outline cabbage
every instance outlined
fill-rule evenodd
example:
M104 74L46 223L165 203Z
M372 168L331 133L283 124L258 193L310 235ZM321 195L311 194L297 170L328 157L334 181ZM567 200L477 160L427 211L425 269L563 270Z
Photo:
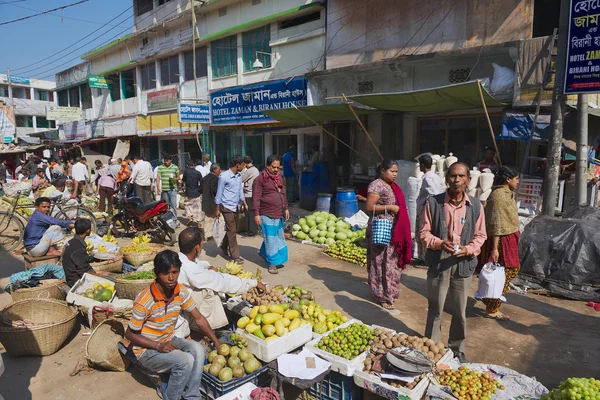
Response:
M327 225L324 223L320 223L317 227L318 230L321 231L326 231L327 229Z
M299 231L296 236L297 238L301 240L305 240L307 238L307 234L303 232L301 232Z
M326 219L321 216L317 216L319 217L316 217L316 220L317 224L320 224L324 222L325 220Z
M317 236L318 238L319 232L319 231L315 229L316 230L311 230L309 233L309 237L312 239L316 238Z
M336 237L336 233L334 232L327 232L326 238L327 237L329 239L335 239Z
M315 219L316 218L308 216L310 217L307 217L307 223L309 227L315 227L317 224Z
M342 232L336 234L336 239L339 240L347 240L347 236L346 233Z
M294 224L292 228L293 228L293 231L297 231L301 230L301 226L298 224Z
M321 244L325 244L326 238L322 237L320 237L317 239L317 243Z
M307 223L306 219L304 218L300 218L298 222L299 225L306 225Z
M326 239L325 243L330 246L335 244L335 238L326 237L328 238Z
M301 226L301 230L305 233L309 233L310 229L310 228L307 224Z
M319 231L319 232L318 236L321 237L326 237L328 233L327 231Z

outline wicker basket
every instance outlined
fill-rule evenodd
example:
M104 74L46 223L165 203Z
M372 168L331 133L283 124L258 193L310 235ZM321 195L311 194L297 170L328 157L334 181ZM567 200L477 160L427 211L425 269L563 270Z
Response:
M29 288L24 288L11 291L11 295L13 302L29 299L47 299L66 300L66 293L64 289L65 284L64 280L52 279L47 280L42 280L40 286Z
M103 271L115 273L121 273L123 266L123 255L117 255L114 259L102 261L94 262L90 263L90 266L96 271Z
M153 261L157 253L161 251L165 247L158 244L145 244L143 245L152 248L152 250L147 252L123 252L124 259L127 263L136 267L140 266L149 261Z
M130 364L130 360L124 357L118 349L118 343L125 335L125 328L121 322L111 319L107 319L99 324L94 330L86 344L86 358L90 366L104 370L122 372L126 370Z
M0 311L0 341L6 349L7 353L12 356L44 356L53 354L61 347L75 328L77 312L74 308L69 307L65 302L52 299L28 299L11 304Z
M153 283L154 279L131 280L123 279L120 277L115 278L115 288L117 295L120 299L126 299L135 300L138 294Z
M109 319L112 320L116 320L122 323L126 328L132 316L132 311L133 307L120 308L112 310L106 308L102 306L95 306L92 311L92 329L94 329L100 325L104 321Z

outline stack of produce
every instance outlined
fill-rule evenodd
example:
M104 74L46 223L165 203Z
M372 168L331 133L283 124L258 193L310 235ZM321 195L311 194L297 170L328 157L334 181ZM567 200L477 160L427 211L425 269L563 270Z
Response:
M17 206L30 206L30 208L18 208L16 211L17 213L26 218L29 218L33 214L34 210L34 202L27 196L21 195L17 201L14 197L4 196L0 199L14 206L16 200Z
M293 331L308 322L300 318L300 313L296 310L292 310L288 309L288 304L283 304L267 306L266 305L256 306L250 312L249 316L240 318L237 322L237 327L246 331L246 332L266 341L270 341L283 336L288 333Z
M204 366L204 371L217 378L221 381L226 382L232 379L239 379L258 370L262 367L261 363L254 356L251 351L246 348L241 348L235 345L231 346L226 344L222 344L219 349L211 351L208 355L209 364Z
M155 279L155 277L154 272L150 271L140 271L132 273L128 274L125 274L119 277L119 279L128 280L144 280Z
M256 288L254 288L249 291L241 296L242 299L248 302L252 305L262 305L267 306L272 305L279 304L284 302L284 296L282 291L278 291L274 289L271 289L267 292L262 293Z
M460 400L476 399L485 400L490 400L493 395L497 394L498 390L504 390L504 386L501 385L500 382L492 378L489 374L471 370L467 366L462 366L455 370L445 370L439 371L439 381L442 385L447 386L451 389L453 395Z
M541 396L541 400L581 400L579 399L588 400L596 400L600 399L600 380L592 378L568 378L568 379L560 383L558 388L553 389L550 393Z
M328 331L336 328L341 324L349 320L338 311L326 310L320 305L312 301L308 301L302 300L297 303L292 303L291 308L300 312L302 318L310 323L315 333L319 334L323 334Z
M110 233L105 234L102 238L102 240L109 243L118 244L118 243L115 237L109 232Z
M367 249L359 246L350 241L339 241L327 247L324 251L324 253L329 255L334 258L356 264L363 267L367 267Z
M292 228L292 235L298 239L311 241L315 243L331 245L340 240L344 241L347 240L362 240L365 236L366 230L352 231L349 223L345 222L343 218L338 218L333 214L322 212L316 212L304 218L300 218L298 224L294 224Z
M375 337L375 331L363 324L359 323L354 323L346 327L335 330L322 338L314 347L328 352L348 360L352 360L369 348L369 344Z
M132 239L132 243L135 244L147 244L151 243L151 239L150 238L148 235L141 235Z
M250 271L245 271L241 265L233 261L228 261L224 267L219 268L219 272L222 273L231 275L246 279L254 279L254 275ZM257 268L256 279L260 279L261 274L259 269Z
M105 283L95 282L92 288L85 289L81 288L81 290L78 294L82 296L99 302L108 301L112 298L113 293L115 289L114 284L106 282Z
M395 333L382 329L377 329L375 332L375 338L372 344L371 350L373 354L383 354L387 352L387 350L402 347L407 347L415 349L423 353L431 362L438 362L446 352L444 345L440 342L436 344L433 340L423 337L412 336L402 333Z
M298 285L290 285L286 287L280 286L276 286L275 289L277 291L282 290L285 295L287 296L288 300L292 302L296 302L302 300L314 300L314 297L312 293Z

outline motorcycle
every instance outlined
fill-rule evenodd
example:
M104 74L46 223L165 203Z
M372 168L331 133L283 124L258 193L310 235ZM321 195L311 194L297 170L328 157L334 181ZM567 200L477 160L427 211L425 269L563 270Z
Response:
M136 197L132 197L120 196L116 201L115 205L118 211L112 218L111 231L114 237L130 237L135 236L138 232L143 232L151 238L152 242L163 244L165 243L171 246L176 242L175 230L178 224L175 215L170 211L167 203L162 200L144 204L140 198Z

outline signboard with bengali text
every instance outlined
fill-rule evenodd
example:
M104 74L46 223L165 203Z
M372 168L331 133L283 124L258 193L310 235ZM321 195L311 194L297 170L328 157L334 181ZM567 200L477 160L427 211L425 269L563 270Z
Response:
M47 106L46 120L73 121L78 121L82 119L81 109L77 107L69 107L51 106Z
M180 102L178 111L179 119L179 123L206 124L210 124L210 110L209 105L205 104L181 103Z
M101 76L97 76L91 75L93 76L89 76L88 80L90 88L108 89L112 87L112 80L108 78Z
M600 0L571 0L567 56L564 92L568 94L577 93L589 93L600 92Z
M153 112L166 110L177 109L178 105L178 88L173 88L167 89L147 93L147 104L148 112Z

